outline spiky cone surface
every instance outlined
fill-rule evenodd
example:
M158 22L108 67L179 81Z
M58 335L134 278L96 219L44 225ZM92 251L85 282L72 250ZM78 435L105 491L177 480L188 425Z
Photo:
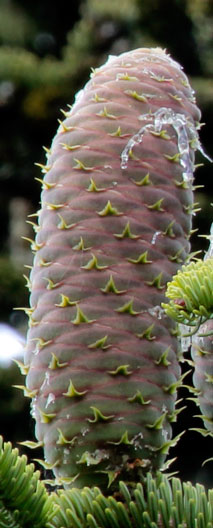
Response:
M65 116L53 141L46 165L42 169L44 176L36 238L32 245L35 256L31 277L31 310L25 364L28 369L26 392L33 397L32 407L36 423L36 436L44 446L45 458L59 480L78 486L96 484L105 487L117 477L130 481L137 478L138 473L161 468L171 441L171 423L176 417L175 403L177 386L181 383L175 327L159 307L164 299L165 286L188 255L193 203L192 176L194 153L198 141L196 129L200 116L186 77L178 65L160 49L138 49L110 59L105 65L93 72L89 81Z
M192 343L191 352L194 363L193 383L196 390L195 394L196 400L195 400L198 405L198 416L199 414L199 407L201 411L200 416L202 419L207 432L213 433L213 320L211 319L200 326L198 333L192 337ZM205 431L202 432L205 436Z

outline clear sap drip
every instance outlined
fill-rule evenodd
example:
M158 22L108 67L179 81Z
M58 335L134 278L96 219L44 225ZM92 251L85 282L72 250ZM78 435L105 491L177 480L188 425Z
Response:
M163 436L165 443L168 439L168 436L169 434L167 430L163 428L162 431L162 436Z
M81 430L81 434L83 437L89 433L89 428L83 427Z
M47 372L45 372L45 375L44 380L40 388L40 390L44 390L42 389L47 385L49 385L50 379L50 374Z
M30 408L30 412L31 416L35 419L36 415L35 410L36 412L36 407L37 397L34 397L31 401Z
M200 142L198 135L197 136L197 142L196 147L203 156L204 157L210 162L211 162L212 164L213 160L208 154L207 155L203 148Z
M52 403L55 401L55 395L53 393L49 393L45 407L46 408Z
M201 331L205 334L205 323L200 327L199 332L198 332L192 336L192 340L191 344L193 345L194 349L201 349L205 350L206 348L206 336L204 335L199 335L200 330Z
M183 354L188 351L191 346L192 342L192 339L190 335L185 335L191 333L191 327L183 324L179 324L180 334L181 334L180 338L181 344L181 351Z
M144 433L140 432L135 436L133 437L132 442L133 446L135 450L142 449L143 447L143 434Z
M198 150L210 161L212 161L210 157L206 155L200 143L198 133L194 123L189 121L184 114L174 112L171 108L162 107L154 113L144 114L139 119L146 122L132 138L127 143L121 154L121 169L127 169L130 153L134 146L142 143L144 134L150 130L160 134L164 126L172 126L176 132L178 151L180 155L180 164L183 169L183 178L185 182L193 182L193 176L194 166L191 154L190 140L195 140L196 148Z
M149 308L147 311L148 313L154 317L158 318L156 319L161 319L165 317L165 312L163 308L161 306L157 305L152 308Z
M213 258L213 222L211 225L209 238L210 242L209 248L208 249L204 257L204 261L205 260L209 258Z
M70 452L68 448L64 448L66 449L63 449L63 464L66 465L70 462L69 458L70 456Z
M106 172L108 170L110 173L112 169L112 166L110 165L104 165L104 168Z
M160 231L156 231L153 236L151 242L152 245L155 245L157 238L162 232Z
M148 128L153 128L153 127L152 123L148 123L145 125L134 135L132 137L128 142L121 154L121 163L120 165L123 170L127 169L128 165L129 155L130 157L130 152L133 148L136 145L142 143L143 139L143 136L145 132ZM145 121L147 119L147 115L149 120L151 119L151 115L147 114L143 116Z

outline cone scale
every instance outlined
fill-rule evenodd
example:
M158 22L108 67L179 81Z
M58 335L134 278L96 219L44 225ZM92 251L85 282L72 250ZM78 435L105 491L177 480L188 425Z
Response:
M212 359L213 341L212 335L213 329L213 321L211 319L200 326L198 334L192 337L192 343L191 352L194 365L193 383L195 388L195 395L197 396L195 400L201 412L198 416L202 419L206 430L202 429L198 429L205 437L208 433L213 434L213 357Z
M33 391L32 412L36 422L36 434L38 441L43 443L45 458L60 481L73 481L75 486L97 484L105 487L118 477L130 481L140 473L161 468L171 441L171 423L175 418L176 389L181 382L177 339L174 324L164 313L161 307L167 283L186 259L190 250L189 240L193 207L193 173L194 149L198 147L197 129L200 115L187 79L178 64L160 49L140 49L109 58L106 64L94 71L84 89L79 93L71 110L67 112L52 143L46 166L41 167L44 177L36 238L32 245L35 255L31 277L31 309L25 363L29 367L26 384L29 391Z

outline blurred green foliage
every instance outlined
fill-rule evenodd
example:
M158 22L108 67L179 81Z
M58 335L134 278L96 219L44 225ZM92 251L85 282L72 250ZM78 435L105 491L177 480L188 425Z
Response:
M17 273L17 270L12 263L7 257L0 257L0 298L4 301L0 305L0 320L7 322L11 315L11 297L14 303L13 307L24 306L28 304L28 293L25 287L26 282L21 274Z
M203 121L208 124L201 129L201 140L206 151L212 156L213 116L213 41L212 37L213 17L213 0L74 0L69 4L64 0L57 2L50 0L31 2L27 0L0 0L0 183L1 187L0 204L0 242L1 246L0 269L0 320L17 323L12 315L14 306L27 305L27 294L22 277L22 271L11 258L9 239L10 202L15 197L25 197L36 211L39 202L40 188L34 177L40 175L33 162L45 163L45 157L42 145L49 147L57 127L57 120L60 116L59 109L73 102L75 92L79 90L88 79L90 68L102 64L109 54L118 54L137 47L163 46L183 66L197 95L197 101L202 111ZM205 189L198 189L202 210L194 220L194 225L202 234L208 232L211 222L212 185L211 180L212 166L198 154L197 163L205 163L196 173L196 184L205 185ZM28 407L23 398L18 400L16 389L5 389L11 384L11 379L6 380L5 370L0 370L1 399L6 397L7 405L0 410L1 431L7 439L11 424L20 420L21 411ZM195 235L192 241L193 249L206 248L206 242ZM12 440L16 437L20 440L20 432L15 423ZM17 367L7 374L15 378L19 376ZM22 439L28 434L22 430Z
M54 4L49 0L32 2L25 0L1 0L0 35L0 109L1 121L5 125L1 127L0 156L1 161L0 170L1 194L4 198L4 205L9 203L11 196L22 196L30 198L36 208L39 198L39 188L33 177L39 174L33 164L36 161L44 161L41 144L48 146L56 130L56 125L60 107L64 108L67 103L72 103L75 94L87 80L91 66L95 67L104 62L109 54L117 54L135 47L150 46L164 46L183 66L197 92L198 101L203 111L204 121L208 121L208 127L202 129L201 138L209 153L212 147L210 139L213 125L213 105L212 101L213 83L212 37L213 5L211 0L123 0L122 4L117 0L74 0L69 10L64 0ZM208 165L204 170L200 171L198 177L205 180L209 192L210 169ZM0 228L0 236L1 246L7 247L7 231Z

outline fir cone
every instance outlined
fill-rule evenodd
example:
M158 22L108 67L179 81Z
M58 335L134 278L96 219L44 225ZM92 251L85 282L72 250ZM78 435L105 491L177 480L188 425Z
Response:
M180 66L160 49L139 49L109 59L103 66L94 71L84 89L77 95L74 105L65 115L51 146L46 165L41 167L44 175L36 238L32 245L35 256L30 279L31 288L29 329L25 357L25 367L28 371L25 390L31 396L37 438L43 445L46 460L60 481L78 486L96 484L106 486L118 477L129 481L141 473L161 467L172 441L171 422L175 420L176 390L181 381L175 325L164 313L161 307L167 283L185 261L190 251L189 239L193 209L193 188L194 150L199 147L197 131L200 114L187 79Z

